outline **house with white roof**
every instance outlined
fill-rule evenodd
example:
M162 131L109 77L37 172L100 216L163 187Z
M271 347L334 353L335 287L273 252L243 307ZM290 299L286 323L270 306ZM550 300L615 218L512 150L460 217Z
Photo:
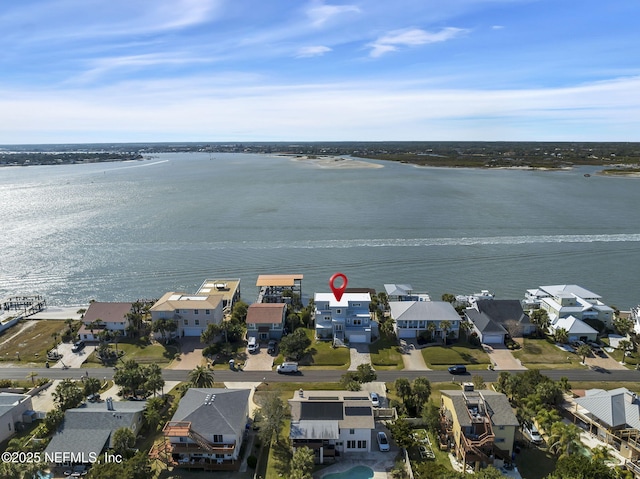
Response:
M409 284L384 284L385 291L388 297L389 301L430 301L431 299L427 293L418 293L414 292L413 287Z
M316 337L321 340L345 341L345 339L353 343L370 343L373 337L378 337L378 323L372 319L369 307L371 300L371 293L353 293L345 292L339 302L332 293L315 293L314 298L315 309L314 316Z
M525 296L524 306L533 308L538 307L547 311L550 320L552 321L556 318L572 316L582 320L589 319L596 319L604 323L604 325L610 327L613 316L613 309L601 301L601 296L598 295L577 285L553 285L549 286L541 286L536 289L528 290Z
M598 331L579 319L572 316L567 316L569 317L557 318L552 321L549 327L550 331L553 333L559 329L567 330L569 342L578 341L596 341L597 339Z
M207 328L209 324L221 324L224 315L223 310L224 298L223 294L191 294L172 292L168 292L159 299L150 309L152 323L162 319L169 319L176 322L178 336L199 337Z
M33 409L31 395L2 392L0 395L0 442L4 441L15 434L17 425L21 423L27 423L31 422L33 414Z
M441 301L393 301L389 303L391 312L391 316L395 321L394 326L398 338L403 339L410 339L418 337L421 333L429 330L429 323L433 324L436 328L433 333L433 339L443 339L443 330L441 327L442 321L448 321L450 325L446 335L452 335L456 338L459 337L459 327L461 319L455 309L450 303Z
M375 429L375 412L367 392L331 391L305 391L301 389L288 401L291 409L290 437L294 450L298 447L307 447L314 451L316 462L323 464L326 457L335 459L338 454L344 456L352 453L372 452L372 434Z
M590 433L595 435L601 440L611 445L618 450L623 457L632 461L626 464L638 478L640 467L637 463L640 458L640 400L637 395L624 387L611 390L593 389L585 391L584 397L575 398L569 411L581 422L585 424Z

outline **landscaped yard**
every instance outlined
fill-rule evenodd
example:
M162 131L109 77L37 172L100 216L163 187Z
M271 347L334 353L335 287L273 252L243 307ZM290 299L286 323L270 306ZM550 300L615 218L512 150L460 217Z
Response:
M585 368L580 364L581 358L575 354L566 351L559 348L545 339L539 339L523 338L523 347L519 350L513 352L514 357L521 360L522 364L528 368L545 369L560 369Z
M376 369L385 370L403 369L404 363L395 336L383 336L375 342L371 344L369 348L371 357L371 362Z
M27 320L27 322L19 324L5 331L0 338L0 360L11 361L32 362L45 362L47 352L52 349L54 340L52 335L56 333L61 334L68 328L64 321L48 320ZM4 342L16 333L23 324L24 329L14 338Z
M132 359L141 364L148 364L155 363L161 365L166 365L173 359L178 350L175 346L157 343L146 345L146 344L119 342L117 346L118 351L124 351L124 355L120 358L123 362ZM97 358L95 351L89 357L88 362L102 364ZM115 345L111 344L111 348L115 350Z
M310 329L305 328L305 332L312 342L308 352L298 361L301 366L320 366L325 369L347 369L350 364L350 354L349 349L344 347L334 348L331 341L315 341L315 331Z
M446 369L447 366L458 364L466 365L470 369L486 369L490 361L489 357L485 351L480 347L473 346L465 342L459 342L452 345L440 345L427 347L421 350L426 364L433 369Z

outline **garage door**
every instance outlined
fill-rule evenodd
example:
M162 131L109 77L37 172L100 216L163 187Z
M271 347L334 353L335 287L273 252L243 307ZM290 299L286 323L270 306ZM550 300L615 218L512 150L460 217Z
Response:
M416 335L417 331L413 329L400 329L398 333L399 338L402 339L412 339L416 338Z
M184 336L193 337L198 337L202 334L202 329L198 327L198 328L193 327L191 328L184 328Z
M352 343L366 343L367 341L366 335L362 334L355 334L357 335L352 335L349 337L349 341Z
M483 344L501 344L505 341L503 335L497 335L485 334L482 339Z

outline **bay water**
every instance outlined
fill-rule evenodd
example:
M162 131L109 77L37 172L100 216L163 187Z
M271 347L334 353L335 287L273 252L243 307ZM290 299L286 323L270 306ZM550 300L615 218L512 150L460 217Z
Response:
M398 163L370 161L383 168L319 168L316 164L280 156L247 154L168 153L134 162L0 168L0 295L42 293L50 304L64 306L86 305L90 301L131 301L141 298L157 298L168 291L194 292L204 279L241 278L243 298L250 303L256 299L258 274L304 273L303 293L329 292L328 278L338 270L349 277L349 287L383 289L383 283L410 283L417 292L428 291L435 300L445 293L468 294L487 288L503 299L521 299L526 289L549 284L578 284L601 295L606 303L625 310L640 303L639 273L640 269L640 179L596 176L597 167L582 167L560 171L427 168Z

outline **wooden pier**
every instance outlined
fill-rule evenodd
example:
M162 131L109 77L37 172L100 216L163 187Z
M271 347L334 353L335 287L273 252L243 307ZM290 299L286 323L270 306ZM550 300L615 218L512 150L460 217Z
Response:
M46 309L46 301L44 297L40 295L23 295L21 296L13 296L3 299L1 303L1 309L4 311L14 311L19 312L22 317L27 317L42 311Z

